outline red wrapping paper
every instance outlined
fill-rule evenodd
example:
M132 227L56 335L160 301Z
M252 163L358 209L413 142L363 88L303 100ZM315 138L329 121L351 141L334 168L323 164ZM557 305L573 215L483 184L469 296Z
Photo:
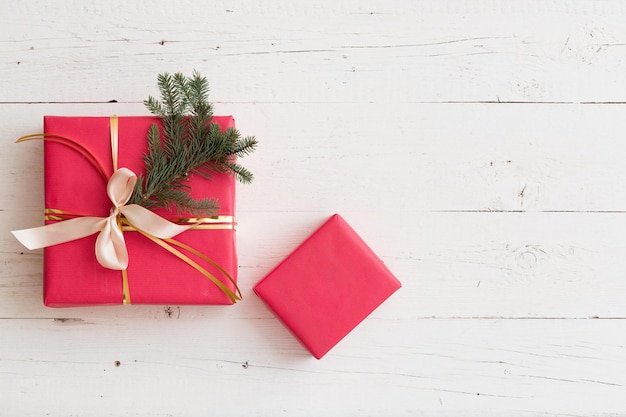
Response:
M131 304L232 304L227 296L209 280L190 266L137 232L124 232L129 255L128 277ZM103 268L96 260L94 247L97 234L88 237L50 247L44 248L44 304L51 307L122 304L122 272ZM45 205L47 209L57 209L89 216L108 216L112 205L106 193L106 182L90 162L77 152L62 144L46 141L44 147ZM67 117L45 116L44 121L44 132L70 138L82 144L100 163L109 174L113 174L109 121L109 117ZM220 265L235 279L237 275L237 261L234 230L189 230L174 238L203 253ZM160 124L160 119L153 117L119 117L119 153L118 168L127 167L136 173L145 172L142 156L147 150L147 131L153 123ZM210 181L195 175L190 180L193 197L217 197L220 206L219 215L235 216L235 179L228 174L215 174ZM198 262L233 290L233 286L219 271L202 261ZM224 129L234 126L234 119L228 115L212 119ZM161 209L154 212L169 220L180 218L179 214Z
M401 287L401 283L396 279L384 264L341 216L335 214L254 287L254 291L293 334L317 359L321 358L395 291Z

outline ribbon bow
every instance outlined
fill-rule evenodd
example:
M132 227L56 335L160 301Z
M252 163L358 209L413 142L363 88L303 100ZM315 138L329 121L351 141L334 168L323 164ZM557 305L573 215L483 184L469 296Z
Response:
M126 204L130 198L138 178L129 168L119 168L110 178L107 185L107 193L113 205L108 217L85 216L39 227L11 232L23 245L32 250L67 242L81 238L100 232L96 240L95 252L98 262L104 267L115 270L125 270L128 266L128 254L121 226L122 214L132 226L140 231L161 239L167 239L175 236L195 226L193 225L180 225L170 222L147 209L136 204Z

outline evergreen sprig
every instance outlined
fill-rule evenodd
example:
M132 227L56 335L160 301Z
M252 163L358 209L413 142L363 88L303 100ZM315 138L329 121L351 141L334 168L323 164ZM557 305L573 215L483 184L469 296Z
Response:
M148 135L148 151L144 156L146 175L140 175L129 203L141 205L148 208L164 207L182 213L190 213L197 216L214 215L218 207L218 201L213 198L194 199L189 193L191 189L187 181L190 175L195 174L207 178L216 173L229 173L245 184L253 180L252 172L235 162L235 157L242 157L253 152L257 144L256 138L250 136L242 138L236 129L230 128L223 132L217 124L212 122L213 115L212 106L208 101L208 81L195 70L191 78L179 73L172 75L165 73L158 75L158 86L162 100L150 96L144 103L149 111L162 119L162 132L155 123L150 128Z

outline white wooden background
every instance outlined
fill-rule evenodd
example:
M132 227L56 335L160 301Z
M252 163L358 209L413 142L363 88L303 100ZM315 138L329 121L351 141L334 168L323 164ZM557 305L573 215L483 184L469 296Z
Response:
M626 416L626 25L626 1L385 0L125 1L70 1L22 0L0 2L0 415L13 416L507 416ZM243 134L256 134L262 146L244 162L257 174L254 185L238 187L240 279L245 301L232 307L144 306L53 309L42 307L42 251L26 252L8 232L42 223L42 144L12 144L18 136L42 131L42 115L146 115L141 101L155 91L156 74L163 71L190 73L195 68L209 78L217 114L233 114ZM252 292L252 286L329 215L340 212L382 258L404 286L321 361L314 360L279 323Z

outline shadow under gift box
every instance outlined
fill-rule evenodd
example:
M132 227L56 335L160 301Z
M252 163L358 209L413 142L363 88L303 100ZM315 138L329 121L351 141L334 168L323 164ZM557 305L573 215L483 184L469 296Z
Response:
M384 264L341 216L335 214L328 220L255 286L254 291L303 345L319 360L393 293L401 287L401 283L396 279Z
M228 297L213 283L189 265L136 231L126 231L124 235L129 256L128 275L129 293L132 304L232 304ZM44 304L51 307L121 304L123 300L122 272L102 267L96 259L94 249L97 234L44 249ZM83 155L62 144L46 141L44 147L45 207L86 216L108 217L112 204L106 193L106 181ZM44 120L44 132L69 138L80 143L93 155L110 175L113 171L109 117L68 117L46 116ZM234 228L223 230L189 230L173 238L203 253L222 267L236 280L237 274L237 260ZM137 174L145 173L143 154L147 152L147 136L150 126L155 123L160 126L161 120L155 117L119 117L119 145L118 168L127 167ZM235 216L235 178L221 172L208 180L197 175L190 176L191 195L197 198L206 197L219 199L219 216ZM195 259L200 264L234 291L234 285L215 268L203 261ZM231 116L217 116L212 119L224 130L235 125ZM169 220L193 216L160 209L156 213Z

